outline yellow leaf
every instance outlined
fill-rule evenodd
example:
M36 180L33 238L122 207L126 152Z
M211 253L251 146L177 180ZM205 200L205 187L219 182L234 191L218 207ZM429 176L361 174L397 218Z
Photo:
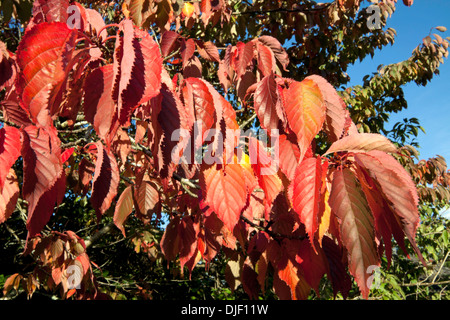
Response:
M322 205L324 208L321 215L318 230L318 240L321 247L322 245L322 239L324 235L328 230L330 224L331 208L328 203L329 196L329 192L327 188L325 191L323 204Z
M128 5L124 2L122 5L122 11L126 19L128 19L130 15L130 11L128 9Z

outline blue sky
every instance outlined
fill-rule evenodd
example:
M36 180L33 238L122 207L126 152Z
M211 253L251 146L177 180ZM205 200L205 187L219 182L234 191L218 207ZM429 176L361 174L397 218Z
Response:
M431 34L436 33L444 38L450 35L450 0L415 0L411 7L405 7L400 0L397 4L397 10L388 21L388 27L392 27L398 32L394 45L386 47L381 51L377 51L373 59L369 57L349 68L348 73L350 75L352 84L362 84L362 78L366 75L376 71L379 64L388 64L402 61L410 57L413 50L422 40L426 36L430 33L430 29L437 26L446 26L448 30L443 33L433 30ZM391 126L405 118L417 117L427 134L420 132L417 141L421 147L419 150L421 158L427 159L438 154L444 156L450 166L450 59L446 59L440 67L440 75L434 77L430 83L425 87L411 83L404 87L405 97L408 102L408 109L397 114L393 114L389 123Z
M351 84L362 84L362 78L366 75L376 71L380 64L388 64L402 61L410 57L412 52L425 36L429 35L431 28L444 25L448 29L444 34L433 29L431 34L436 33L444 38L450 36L450 0L415 0L411 7L407 7L399 0L396 11L388 21L388 27L392 27L398 32L394 45L386 47L381 51L377 51L373 59L369 57L349 68L348 73L351 78ZM408 108L400 113L392 115L389 124L393 125L404 118L417 117L427 133L420 132L417 141L420 146L419 150L421 159L427 159L438 154L444 157L450 168L450 55L439 68L441 74L436 76L425 87L410 83L404 87L405 97L408 102ZM443 215L450 218L450 210L446 210Z

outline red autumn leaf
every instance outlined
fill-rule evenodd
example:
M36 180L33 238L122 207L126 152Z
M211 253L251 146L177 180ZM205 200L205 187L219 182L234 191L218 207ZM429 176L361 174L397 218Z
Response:
M312 248L309 242L305 241L301 241L299 245L298 252L298 256L301 260L299 264L305 278L308 283L315 291L319 296L319 285L322 278L325 274L329 273L329 268L327 259L322 249L318 248L317 250Z
M185 67L189 59L194 55L195 51L195 42L192 38L188 39L183 38L181 42L180 51L180 52L182 59L182 64L183 68Z
M114 75L113 98L117 105L117 110L118 118L121 124L126 124L128 115L131 111L128 102L123 96L124 92L131 87L131 81L134 64L137 62L136 46L134 44L135 39L134 36L134 29L132 21L128 19L122 21L120 26L123 33L123 37L117 36L114 55L114 69L113 67ZM139 74L143 79L143 76L140 72Z
M167 30L169 31L166 31L162 34L160 43L162 56L164 57L168 56L171 52L177 49L180 45L179 41L177 40L182 37L177 33L173 31Z
M299 161L300 155L300 151L298 146L295 141L296 140L291 139L288 135L283 134L279 136L279 153L280 151L279 159L279 163L280 169L286 176L291 182L294 178L294 175Z
M272 156L264 147L260 140L253 138L249 138L249 150L250 162L256 177L257 177L259 185L264 192L265 196L264 201L269 209L277 196L283 189L283 185L281 180L278 176L278 162L277 158Z
M141 60L135 66L135 70L139 70L144 73L144 78L145 82L144 89L142 96L138 104L143 104L156 95L159 91L161 83L163 68L162 64L163 60L159 51L158 44L154 41L152 37L146 34L139 42L138 58ZM137 42L135 38L135 45L137 45ZM140 54L142 54L142 59L140 59ZM133 85L138 86L134 82Z
M38 0L34 1L32 13L33 15L33 20L32 20L34 24L45 22L68 22L68 9L69 5L68 1L62 0Z
M85 194L88 192L91 180L92 180L95 168L95 165L90 162L85 158L82 158L79 164L78 169L79 177L79 181L82 193Z
M258 60L257 64L258 68L262 74L263 76L267 76L276 71L276 64L275 57L273 53L270 48L269 48L260 42L256 42L256 47L258 54Z
M211 0L201 0L200 8L202 13L201 18L205 26L207 25L211 16Z
M411 6L412 5L414 0L403 0L404 5L409 6Z
M180 249L180 243L179 230L180 216L175 216L177 217L172 218L165 230L160 242L161 250L168 262L174 260L178 254Z
M91 270L90 261L88 255L84 252L82 253L76 257L75 261L80 263L82 267L83 273L83 275L86 275L89 270Z
M202 170L201 179L203 197L205 201L229 230L232 231L239 220L241 212L245 206L247 201L247 192L243 170L239 164L235 164L221 165L215 164Z
M284 283L289 289L289 294L283 297L279 297L282 299L293 299L291 300L301 299L302 293L298 291L300 287L302 287L301 283L303 279L299 275L298 264L293 262L288 255L288 252L286 251L285 242L280 245L275 241L270 241L267 248L267 256L275 270L276 274ZM278 288L276 286L275 289L277 291Z
M122 231L123 236L126 237L125 230L123 225L127 218L132 213L133 207L133 191L131 186L124 189L117 201L114 213L114 217L113 220L118 229Z
M87 33L97 36L98 38L102 40L106 39L107 35L106 29L104 29L105 25L103 18L99 12L93 9L86 8L79 3L75 3L77 8L80 13L80 17L79 22L80 24L78 29L83 30ZM74 8L72 15L76 14L75 10ZM70 21L70 15L69 18Z
M179 253L180 263L182 269L186 263L187 264L190 259L197 253L197 240L199 232L199 224L194 222L193 218L189 216L184 216L181 220L178 227L178 231L180 239L180 245L181 245Z
M121 102L121 93L126 89L130 82L133 65L136 59L135 46L133 45L134 35L134 29L132 21L128 19L124 19L119 26L122 36L118 34L116 38L114 53L114 88L113 97L117 103Z
M362 294L363 298L367 299L370 289L367 285L367 281L369 277L368 268L371 266L378 266L380 262L375 244L374 223L373 218L361 187L357 183L355 175L347 168L334 171L330 196L329 203L339 222L341 240L348 252L349 264L349 270L355 279Z
M63 163L67 161L72 155L74 152L75 148L74 147L70 147L72 148L69 148L63 151L63 153L61 155L61 160Z
M4 127L0 129L0 190L2 189L7 177L10 173L10 169L20 155L21 151L21 140L20 131L16 128L5 125Z
M195 114L196 121L201 127L201 131L198 133L201 134L201 141L203 142L205 132L213 127L217 119L216 110L213 98L208 87L204 81L200 79L194 78L185 78L185 83L191 87L192 91L191 90L192 97L185 97L185 99L192 99L193 107Z
M5 179L4 184L1 189L0 196L0 224L6 221L11 215L15 210L20 191L16 175L13 169L11 168Z
M197 50L200 56L205 59L209 61L220 62L220 57L219 52L216 46L210 41L203 42L199 40L196 40Z
M321 158L312 157L303 160L298 166L295 172L294 177L289 188L289 192L294 210L298 215L301 223L305 225L306 232L308 233L311 244L315 250L314 241L315 243L315 234L318 228L319 223L318 219L319 215L319 204L321 196L320 192L322 181L322 175Z
M55 128L51 127L42 128L34 126L28 126L22 130L22 148L21 152L23 160L24 172L24 179L22 191L24 199L28 201L28 213L27 228L29 232L28 236L31 237L39 233L48 221L54 209L54 205L59 205L63 200L65 192L65 177L61 157L60 142L57 136L57 132Z
M281 64L284 70L288 70L286 69L289 63L289 57L287 53L280 43L276 38L269 36L265 35L258 38L258 41L262 43L266 46L270 48L273 53L275 57Z
M151 102L154 102L152 114L153 119L152 124L159 134L159 137L155 137L155 143L153 148L156 162L156 166L160 172L162 178L171 177L175 167L179 162L183 152L188 142L187 137L183 136L184 133L190 133L193 122L193 114L188 114L178 96L178 95L171 91L164 82L161 87L160 94Z
M254 95L254 105L255 111L260 121L262 128L268 130L273 129L277 129L280 121L283 123L285 122L285 117L282 110L281 101L278 91L278 87L273 73L266 76L257 84L256 89ZM270 130L268 133L270 134Z
M316 75L311 75L306 78L315 82L318 86L323 96L326 107L326 117L323 129L327 136L330 142L334 142L343 137L347 129L347 122L350 121L350 115L344 102L335 89L327 80L320 76Z
M92 192L91 201L92 205L96 211L98 219L111 205L112 201L117 194L117 192L119 181L119 172L116 160L113 154L103 146L103 145L100 141L94 144L97 149L97 157L92 186Z
M183 77L186 78L202 78L202 65L198 57L194 56L192 56L187 62L184 68L183 69Z
M236 87L237 95L244 105L245 104L246 104L249 99L250 99L251 95L255 92L257 84L257 80L255 75L252 71L248 70L238 79L237 80Z
M123 2L126 4L129 11L129 14L133 20L134 23L139 27L143 27L148 26L149 21L154 15L154 10L153 6L149 5L148 0L127 0Z
M350 277L347 272L346 267L344 263L343 250L330 238L324 235L322 242L323 251L326 256L329 267L328 275L332 284L334 296L336 296L338 292L341 292L344 298L348 298L347 297L352 286L352 281Z
M242 269L242 273L241 278L242 286L244 290L250 298L251 299L258 299L258 295L261 290L261 288L258 279L257 280L258 275L247 259L244 263Z
M407 252L404 241L404 234L399 222L395 217L393 212L386 200L384 198L379 186L377 186L375 182L368 174L365 168L358 166L358 170L356 171L358 178L361 182L362 188L370 208L374 217L375 229L382 238L382 243L384 243L385 248L385 252L389 266L391 262L392 252L392 235L402 249L406 254Z
M144 181L138 186L136 186L135 192L136 206L136 210L140 216L145 217L150 217L160 200L160 196L154 184L148 181Z
M373 150L377 150L385 152L394 153L398 150L393 143L388 139L380 134L366 133L359 133L347 136L333 143L324 155L332 153L341 152L368 152Z
M237 65L235 66L235 70L237 74L237 77L240 78L245 72L247 68L250 64L252 61L254 57L254 42L250 41L238 47L238 56Z
M113 65L109 64L95 69L86 76L84 90L85 94L84 105L84 111L87 122L88 121L92 124L99 137L106 141L110 141L109 134L110 134L116 109L115 103L112 97L112 92L114 80Z
M15 273L8 277L5 282L3 288L3 293L5 296L13 289L18 290L21 283L21 281L23 278L23 276L18 273Z
M284 96L285 100L284 107L287 121L291 130L297 137L298 143L300 150L300 161L302 160L312 141L322 128L322 126L325 120L325 114L326 108L319 88L311 79L306 79L301 82L293 82L288 89L284 91Z
M368 170L369 176L379 184L384 197L387 200L396 216L400 220L403 231L409 240L421 261L426 264L415 242L415 234L420 222L420 218L418 210L418 197L417 190L414 183L409 175L399 162L391 156L381 151L375 150L367 153L356 154L355 159L359 165Z
M31 125L32 123L26 111L21 107L20 108L19 98L15 92L11 92L6 100L1 101L0 104L3 110L3 114L5 121L9 121L21 127L25 127Z
M237 123L236 116L236 111L234 110L232 105L220 95L218 95L222 98L220 98L220 102L222 105L223 114L223 118L225 122L226 129L237 130L239 129L239 124Z
M41 23L35 26L25 34L21 41L17 50L17 62L20 69L20 74L16 83L22 107L29 112L34 123L40 122L45 126L46 120L38 119L41 110L49 110L52 105L52 100L59 91L59 87L66 77L67 70L65 69L69 63L75 43L77 35L76 30L69 29L66 23L58 22L52 23Z
M220 83L225 93L227 93L229 88L231 85L231 74L232 72L230 67L225 65L224 61L222 60L221 60L218 67L217 74Z
M14 65L14 61L11 54L7 49L6 44L0 41L0 90L6 87L10 87L14 83L16 75L16 69Z

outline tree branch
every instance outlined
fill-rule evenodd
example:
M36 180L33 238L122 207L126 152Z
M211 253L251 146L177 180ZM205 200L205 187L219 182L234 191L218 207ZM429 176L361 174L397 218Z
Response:
M89 248L102 237L106 234L110 232L115 229L115 226L114 221L111 221L101 229L90 237L90 238L85 241L86 249L86 250Z
M250 118L246 120L240 125L240 129L243 129L255 119L257 115L255 112Z
M241 214L240 219L252 227L258 230L266 232L269 235L273 238L284 238L292 240L304 240L308 238L308 236L298 236L284 235L273 231L269 229L270 225L269 223L266 227L264 227L258 225L251 221L246 217L242 215Z
M87 140L85 138L81 138L75 141L62 144L61 143L61 148L64 149L75 146L87 144Z
M421 283L411 283L401 284L402 287L406 287L423 286L430 286L437 285L450 284L450 280L446 280L446 281L433 282Z
M260 15L270 13L280 12L285 13L306 13L320 11L325 9L329 7L332 3L326 3L321 6L322 7L312 8L299 8L291 9L283 8L279 8L264 10L254 10L242 12L233 12L232 15L252 15L250 14Z

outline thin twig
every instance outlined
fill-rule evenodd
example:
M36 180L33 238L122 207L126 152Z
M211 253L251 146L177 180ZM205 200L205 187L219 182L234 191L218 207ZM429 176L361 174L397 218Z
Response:
M254 228L265 232L273 238L284 238L292 240L304 240L308 238L307 236L298 236L286 235L275 232L269 229L269 225L265 227L263 227L251 221L246 217L242 215L239 218Z
M450 250L448 250L446 255L439 269L435 275L432 280L432 283L434 283L440 272L441 272L444 265L450 253Z
M3 117L0 117L0 121L9 126L16 127L16 128L20 128L20 126L10 121L5 120Z
M305 9L305 8L292 9L282 8L278 8L266 10L254 10L242 12L233 12L232 15L250 15L252 14L261 15L269 13L281 12L284 13L305 13L319 11L323 10L329 7L332 3L327 3L322 6L323 7L313 8L309 8Z
M160 43L158 39L157 38L157 34L151 25L149 26L151 27L149 27L152 32L154 40L157 44L160 52L162 55L162 51Z
M86 139L85 138L81 138L77 140L72 142L65 143L61 145L61 148L64 149L75 146L83 145L87 143Z
M187 179L182 177L176 173L174 173L173 176L175 180L179 181L179 182L188 186L194 189L200 189L200 186L197 184L192 180Z
M240 125L240 129L243 129L255 119L257 115L255 112L252 116L243 123Z
M22 241L17 235L14 230L10 227L4 222L3 224L7 230L16 240L23 249L24 245Z
M71 129L67 130L58 130L59 133L69 133L73 134L82 132L90 129L92 127L90 126L85 126L87 127L83 127L78 129L69 130Z
M164 58L164 61L168 61L169 60L173 57L177 55L180 51L180 49L177 49L177 50L168 55Z
M450 280L446 280L446 281L435 282L419 283L411 283L401 284L402 287L406 287L423 286L431 286L436 285L449 284L450 282Z

